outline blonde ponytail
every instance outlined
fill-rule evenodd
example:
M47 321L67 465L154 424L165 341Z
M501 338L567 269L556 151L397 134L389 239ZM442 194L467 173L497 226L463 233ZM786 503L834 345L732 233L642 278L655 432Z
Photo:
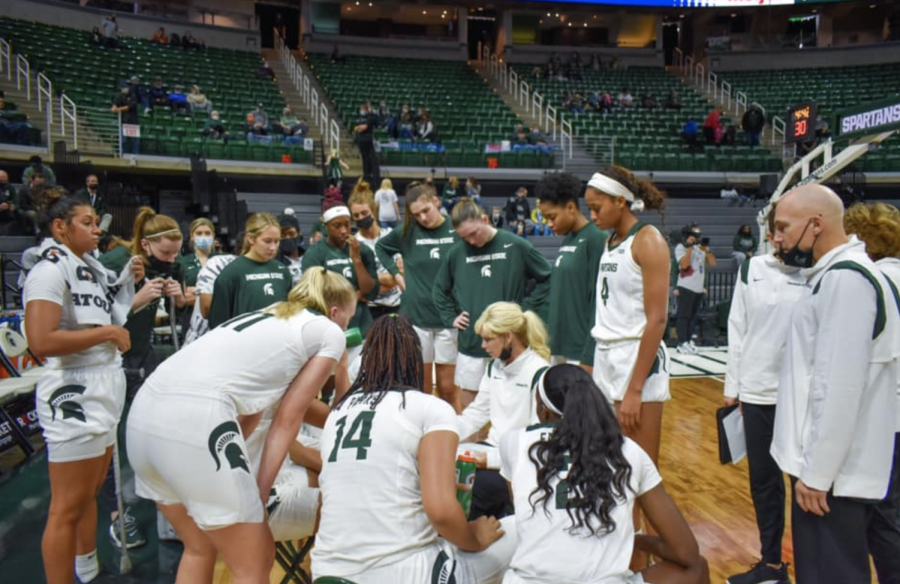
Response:
M287 319L295 315L304 309L311 309L328 316L330 306L347 306L356 300L356 293L351 283L341 275L330 271L323 267L315 267L306 270L298 283L289 292L287 300L278 303L265 310L278 318Z
M539 316L531 311L523 311L518 304L511 302L497 302L488 306L476 322L475 328L476 334L494 337L502 334L513 333L521 343L545 359L549 360L551 354L548 344L548 334L545 326Z
M151 207L145 206L139 208L134 225L133 238L130 244L132 255L141 257L146 260L147 256L142 246L142 240L152 241L161 238L181 242L183 238L179 224L175 219L166 215L159 214Z

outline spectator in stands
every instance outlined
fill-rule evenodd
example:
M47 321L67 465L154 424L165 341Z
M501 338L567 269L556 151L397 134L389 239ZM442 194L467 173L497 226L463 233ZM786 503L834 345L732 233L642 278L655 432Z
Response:
M633 97L630 92L628 88L623 88L617 99L619 107L633 107L634 103Z
M538 126L531 127L531 132L528 138L528 143L531 145L541 147L548 147L545 137Z
M267 129L257 121L254 112L249 112L246 117L246 122L244 130L245 135L248 142L271 143L272 137L268 135Z
M377 112L378 123L379 127L387 127L388 123L392 117L389 106L386 104L385 100L380 100Z
M706 144L710 145L716 143L716 131L720 123L720 117L722 112L718 109L713 109L709 114L704 123L703 130Z
M191 31L187 30L181 38L183 50L191 49L200 50L204 47L204 43L200 40L196 38L192 35Z
M330 60L332 64L339 63L344 63L347 59L342 55L340 53L337 45L335 44L333 48L332 52L330 56Z
M32 174L38 173L42 175L43 183L48 186L56 186L56 179L55 174L51 167L43 163L41 157L37 155L34 155L29 158L29 166L24 170L21 182L26 185L29 185Z
M125 125L139 125L138 103L129 86L121 87L120 93L114 99L110 110L115 113L120 114L122 123L123 153L128 152L133 155L138 154L140 150L140 139L125 135Z
M81 198L87 201L94 209L98 218L101 218L108 213L108 211L105 199L99 190L99 180L96 174L91 174L86 177L85 183L85 187L75 191L73 196Z
M198 110L208 113L212 111L212 103L201 91L199 86L195 84L191 88L191 92L187 97L188 110L192 113L196 112Z
M418 125L418 139L422 141L430 142L434 141L435 135L435 128L430 115L427 111L422 117Z
M681 98L679 93L673 88L668 94L665 106L668 109L673 109L680 110L682 106Z
M18 223L17 219L18 215L16 212L17 207L16 202L17 196L10 186L7 172L0 170L0 235L10 235L16 228Z
M741 126L747 138L748 145L752 147L759 146L760 142L760 136L765 125L765 116L758 103L752 102L747 110L741 118Z
M517 134L513 138L511 144L514 150L518 149L520 147L524 147L529 145L529 138L525 128L518 124Z
M27 116L19 112L14 104L6 101L4 97L0 97L0 142L24 145L31 145L29 134L31 127L27 120Z
M374 198L378 212L378 222L381 227L390 228L396 227L399 221L400 215L397 195L393 188L391 179L383 179L379 190L375 193Z
M104 41L104 45L108 48L118 48L119 44L117 38L119 30L115 14L110 14L103 20L101 25Z
M167 107L170 105L169 93L166 86L165 86L161 77L158 76L154 79L154 83L149 92L150 108L158 106Z
M267 60L263 59L263 60L256 72L256 77L262 79L267 79L272 80L275 78L275 74L269 64Z
M140 77L135 75L130 78L129 85L130 90L144 110L145 111L149 110L150 99L149 92L142 87Z
M210 118L206 121L202 130L201 131L202 135L209 139L217 140L224 139L229 135L223 123L220 119L220 113L214 110L210 114Z
M660 107L658 102L652 93L648 93L643 96L642 101L642 107L646 109L654 109Z
M696 153L700 148L698 139L699 137L699 124L694 118L690 118L684 125L681 136L684 142L687 146L690 153Z
M371 184L377 183L379 172L377 158L374 147L374 131L377 124L377 117L372 113L368 104L365 103L360 106L359 116L353 128L354 137L361 154L363 165L363 178Z
M163 27L160 27L153 35L151 38L151 43L154 44L169 45L169 37L167 36Z
M96 46L101 46L105 44L105 41L102 33L99 27L93 27L91 34L91 38L90 43Z
M742 263L746 260L753 257L756 251L758 244L758 240L753 234L750 224L744 224L738 230L733 240L733 250L732 254L738 270L740 270Z
M584 113L584 106L585 102L583 97L580 93L576 92L570 98L567 104L566 108L570 113L577 114Z
M547 236L551 234L547 219L544 216L540 206L540 201L538 198L537 203L531 212L530 217L532 226L531 230L531 234L535 236Z
M706 293L705 280L707 265L715 267L716 259L708 247L708 239L701 239L701 230L695 223L682 229L682 242L676 246L675 255L679 270L675 293L678 299L676 322L678 341L677 351L682 354L697 354L697 349L692 340L692 333L697 315Z
M492 226L496 229L502 229L504 225L504 218L502 214L502 208L494 206L492 209L490 217L490 222Z
M400 140L413 140L414 124L409 112L402 114L399 122L397 126L397 135Z
M259 102L256 106L252 112L254 116L254 120L255 124L258 124L264 128L267 132L271 131L271 127L268 113L267 113L262 102Z
M481 186L478 182L474 177L468 177L466 183L465 188L466 192L466 196L474 201L475 203L480 205Z
M458 178L455 176L450 176L444 186L441 199L442 204L447 214L451 213L453 208L460 197L464 195L464 191L460 188Z
M605 114L611 111L613 107L613 100L611 94L608 92L604 92L600 95L599 104L599 111L604 114Z
M514 144L520 141L522 136L525 135L524 125L520 123L517 123L514 128L514 131L509 141Z
M528 191L526 187L522 186L516 190L515 194L509 197L505 205L504 211L506 223L510 230L515 231L518 222L520 221L524 223L529 220L531 213L530 205L527 199Z
M37 234L39 231L38 214L36 206L34 203L34 195L44 187L49 186L46 182L44 174L40 171L35 171L29 177L29 181L19 189L18 196L15 203L18 208L19 219L23 227L26 234Z
M308 132L308 126L304 121L298 118L289 105L282 110L282 115L279 122L283 133L287 140L294 138L301 142Z
M187 96L184 92L184 86L179 84L175 86L174 91L169 93L168 96L171 108L173 112L181 111L185 113L189 112Z

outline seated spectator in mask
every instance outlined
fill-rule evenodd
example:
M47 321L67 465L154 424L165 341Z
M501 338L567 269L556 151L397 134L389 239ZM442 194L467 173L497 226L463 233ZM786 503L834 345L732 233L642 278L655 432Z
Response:
M160 27L153 35L151 38L151 43L154 44L169 45L169 37L167 36L163 27Z
M430 142L434 141L436 134L435 127L432 121L430 113L425 112L418 125L418 139L422 141Z
M167 87L165 86L161 77L157 76L154 80L154 84L149 91L149 99L150 107L152 108L157 106L166 107L170 106L170 102L169 93Z
M403 113L398 126L398 138L402 140L409 140L413 139L414 125L409 113Z
M390 109L384 100L380 100L376 113L378 120L378 126L386 128L388 123L392 116L391 115Z
M56 179L55 174L52 169L48 165L44 164L40 156L34 155L29 160L29 166L24 170L21 182L26 186L30 184L31 176L36 173L41 174L43 183L49 186L56 186Z
M221 140L226 138L228 134L223 123L220 118L220 113L215 110L211 112L210 117L205 123L201 133L209 139L216 140Z
M546 147L547 145L546 139L538 126L531 127L531 132L528 138L528 142L530 145L537 146Z
M247 114L245 127L244 131L245 131L247 141L252 142L271 143L272 137L268 135L268 131L263 125L256 121L255 114L251 112Z
M286 137L291 137L304 138L308 132L308 126L303 120L299 119L293 111L290 106L286 106L283 110L280 124Z
M259 125L265 129L267 133L271 131L271 127L269 119L268 114L264 108L263 103L258 103L254 108L252 112L254 116L254 120L255 124Z
M184 89L182 85L176 85L174 91L168 94L169 101L173 112L181 111L187 113L188 111L188 105L187 96L184 92Z
M208 113L212 111L212 103L201 91L199 85L192 85L191 92L187 97L187 102L191 113L198 111L202 111Z

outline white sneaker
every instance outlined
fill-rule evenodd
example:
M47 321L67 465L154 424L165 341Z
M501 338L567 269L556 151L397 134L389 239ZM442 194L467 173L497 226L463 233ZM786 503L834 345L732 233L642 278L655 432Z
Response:
M679 354L690 355L695 354L688 343L683 343L678 345L676 349Z
M699 352L698 351L698 349L693 340L689 340L687 343L692 351L695 353Z

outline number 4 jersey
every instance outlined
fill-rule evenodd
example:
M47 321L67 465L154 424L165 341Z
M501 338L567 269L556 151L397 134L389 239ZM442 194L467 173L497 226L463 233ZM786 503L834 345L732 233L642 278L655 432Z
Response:
M378 404L373 406L378 393L359 393L352 395L329 415L321 437L322 471L319 479L323 500L320 526L312 556L313 572L318 575L349 576L401 561L438 541L438 535L430 523L423 507L417 457L421 440L428 433L442 431L457 433L456 413L451 406L438 398L415 390L387 392Z

